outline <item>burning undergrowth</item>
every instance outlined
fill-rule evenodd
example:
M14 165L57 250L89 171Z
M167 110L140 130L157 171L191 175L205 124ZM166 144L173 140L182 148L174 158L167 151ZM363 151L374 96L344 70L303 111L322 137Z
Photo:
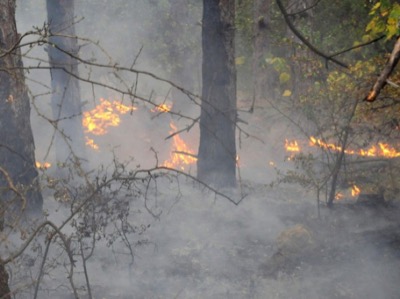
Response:
M155 152L162 151L160 158L165 160L158 161L159 165L171 168L176 168L184 171L195 165L197 158L192 146L187 144L183 139L173 119L168 114L173 107L172 102L165 100L151 108L143 106L126 105L117 100L108 100L101 98L98 104L94 108L83 113L82 123L86 136L86 145L94 151L102 151L98 143L102 141L106 144L110 142L117 141L114 136L126 135L125 128L133 128L131 136L118 139L120 143L113 143L117 146L126 146L125 141L130 139L147 146L147 149L142 148L140 152L149 152L150 149L156 147ZM156 126L160 127L156 130L152 130ZM160 143L160 140L165 140L164 144ZM165 130L168 125L170 130ZM128 124L122 124L123 120ZM160 137L160 133L165 135ZM169 146L169 149L164 147Z
M266 187L269 156L264 145L256 150L252 140L247 140L240 165L244 179L241 183L242 194L230 194L233 199L249 194L238 207L209 191L198 188L198 184L187 176L176 176L174 172L165 172L164 166L190 172L196 161L196 143L183 134L177 134L183 128L178 118L165 113L175 108L162 98L149 107L116 99L103 98L87 109L83 116L83 120L89 157L98 171L89 173L84 178L74 164L71 177L55 177L56 171L48 162L38 162L37 166L47 187L44 191L50 221L60 224L74 214L59 233L51 227L46 227L28 254L13 263L11 286L20 298L33 298L37 284L39 298L81 297L86 296L110 298L272 298L398 298L399 263L398 248L398 209L394 207L356 204L357 193L368 192L367 188L374 183L373 172L378 176L385 187L382 164L367 169L360 167L380 153L393 152L394 148L379 144L361 149L345 149L346 160L341 169L342 187L336 193L335 209L329 211L322 206L319 219L314 202L315 193L324 194L338 153L343 152L340 142L330 142L321 138L287 141L287 156L295 171L284 173L286 182L300 182L306 189L299 189L291 185L281 185L273 189ZM121 41L112 43L118 53L127 50L119 45L126 43L125 35ZM399 154L394 150L394 156L383 160L387 170ZM107 167L98 165L110 160L114 161ZM111 25L118 27L119 15ZM283 153L283 144L279 143L278 153ZM257 123L264 132L266 123ZM116 156L127 161L119 164ZM343 196L351 205L339 200ZM265 140L277 140L267 135ZM270 164L280 166L277 160ZM48 258L43 259L48 249Z
M343 146L337 143L327 142L323 139L310 136L308 142L294 139L290 140L286 139L284 145L286 153L286 160L293 164L295 168L287 171L276 170L280 177L277 181L287 183L295 183L309 187L319 193L323 193L323 189L327 193L329 188L337 188L334 198L336 201L361 199L372 196L385 198L389 201L397 198L399 187L395 178L400 169L399 161L400 153L393 145L382 142L362 148L358 147L354 144ZM336 176L332 186L328 186ZM382 176L383 172L387 175Z
M89 185L83 177L78 180L79 172L74 173L70 180L51 177L52 168L40 170L48 187L44 192L50 220L60 223L81 205L87 203L62 230L66 242L57 234L49 241L54 232L50 227L37 240L35 253L26 254L37 258L15 260L12 285L13 289L24 289L17 295L23 298L31 298L40 274L39 298L60 298L65 294L86 295L90 291L93 297L116 298L284 298L330 299L339 298L397 298L400 292L394 288L400 278L398 249L399 237L395 229L398 225L398 208L350 205L338 202L332 211L322 207L319 219L313 199L312 188L301 189L283 184L273 189L246 179L242 182L243 194L249 194L238 207L209 191L196 188L197 184L188 177L175 175L162 169L149 172L132 161L129 163L114 163L90 175ZM171 118L159 110L160 117L154 121L162 121L167 134L172 134ZM125 119L131 115L121 115L120 127L109 126L104 138L112 138L113 129L122 130ZM43 268L41 264L48 243L50 250ZM133 109L132 113L141 124L139 111ZM242 196L232 192L231 197L236 199ZM146 110L147 116L152 116L154 112ZM296 162L299 157L294 157L289 163ZM251 164L245 164L244 169L251 168ZM102 134L94 137L101 141ZM168 153L175 150L168 146ZM24 287L27 282L33 287Z
M295 188L278 188L273 190L261 185L247 184L253 192L238 208L211 193L195 189L190 182L170 176L158 178L157 195L154 188L148 191L147 206L156 217L150 216L144 205L146 187L137 181L134 193L117 183L96 195L95 199L65 232L69 234L76 261L73 277L79 294L87 293L84 281L84 264L80 256L81 245L87 258L85 266L90 276L90 287L94 297L101 296L108 298L156 298L180 296L184 298L330 298L397 298L399 290L392 287L400 277L399 269L400 257L398 253L400 239L395 228L398 224L397 209L378 208L337 205L335 210L322 210L321 220L317 218L316 210L307 193ZM54 280L64 285L63 293L72 293L67 278L69 268L62 272L53 267L56 259L49 259L41 288L42 298L53 298L60 294L60 288L55 288ZM52 244L52 255L67 266L69 261L62 242ZM52 217L61 218L69 209L60 208ZM102 217L113 210L112 217ZM82 237L82 244L76 242Z

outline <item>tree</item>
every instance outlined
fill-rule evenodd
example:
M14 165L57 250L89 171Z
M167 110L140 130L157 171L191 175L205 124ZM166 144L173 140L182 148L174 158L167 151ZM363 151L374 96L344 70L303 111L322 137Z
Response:
M200 50L197 46L200 39L200 33L199 26L192 21L195 16L200 12L200 5L197 1L173 0L169 0L166 6L158 5L158 1L148 1L152 4L156 20L151 21L151 27L155 29L149 33L149 39L152 44L156 41L160 46L150 48L152 57L156 62L160 63L166 72L166 76L175 83L183 87L188 90L194 91L197 86L196 82L199 65ZM172 99L177 102L180 106L190 106L186 108L191 108L191 102L187 100L184 94L177 89L173 89L171 93ZM183 107L179 109L185 110Z
M56 127L55 138L56 157L59 162L66 162L71 155L71 151L80 158L84 157L85 147L84 138L81 121L82 108L81 110L80 90L78 76L78 62L72 57L77 55L79 50L75 33L75 28L74 1L51 0L47 0L47 11L50 34L48 52L51 71L51 78L52 94L51 103L53 114L53 118Z
M2 210L0 214L8 213L10 205L16 208L16 211L22 210L34 213L40 213L42 208L42 198L38 182L38 173L35 166L34 148L34 141L30 123L30 105L26 87L20 51L18 47L19 39L16 26L15 17L15 9L16 5L15 1L0 0L0 9L2 17L0 19L0 128L0 186L2 202Z
M13 225L20 217L20 211L35 214L40 213L42 208L42 199L37 178L38 174L35 167L34 148L34 142L30 122L30 105L25 83L20 52L18 47L19 39L15 19L15 11L16 5L15 1L1 0L0 5L0 50L0 140L0 188L1 192L0 213L0 228L2 232L5 218ZM8 282L8 275L0 258L0 298L11 298Z
M398 91L395 83L399 75L394 69L399 58L399 44L393 40L398 37L397 21L400 11L400 6L386 1L365 3L350 1L343 1L335 7L332 3L317 1L294 10L291 4L284 6L284 1L275 0L294 38L301 42L301 48L307 47L309 51L298 51L291 61L297 61L298 70L291 79L302 83L295 96L290 97L292 113L285 110L286 116L295 115L297 119L289 117L307 137L316 136L319 141L313 145L320 147L321 151L317 156L306 156L302 153L295 158L290 157L308 178L318 176L318 180L312 180L319 194L321 187L326 187L327 205L331 207L343 188L358 185L363 191L380 195L382 189L390 197L398 193L398 186L394 178L399 170L395 157L398 135L398 110L395 106L398 102ZM383 92L387 101L384 105L375 100L387 82L387 90ZM310 176L307 160L314 160L315 170L322 169L325 173L315 172ZM338 18L344 19L338 26L321 26L322 23L332 24L337 22ZM387 49L393 49L387 63L384 63ZM376 79L377 70L381 64L385 66L380 76ZM307 57L310 50L315 58ZM361 102L363 98L372 103ZM388 146L391 150L384 150L384 146ZM386 44L381 43L386 36ZM298 176L300 182L304 177ZM383 171L388 175L382 176Z
M253 45L253 75L254 93L255 101L258 101L267 97L271 99L276 99L276 93L277 77L276 72L273 68L273 65L266 65L266 59L267 57L271 58L272 54L272 36L273 30L277 31L277 27L271 29L272 23L272 5L273 1L269 0L253 0L253 32L254 36ZM278 44L275 44L275 48L277 48Z
M8 283L9 276L5 268L2 260L0 258L0 298L9 299L11 299L10 290Z
M198 169L198 179L220 187L235 186L236 182L236 154L235 131L237 113L236 108L236 73L234 59L234 27L235 5L233 0L204 0L202 37L203 60L202 67L202 98L200 122L200 140L197 165Z

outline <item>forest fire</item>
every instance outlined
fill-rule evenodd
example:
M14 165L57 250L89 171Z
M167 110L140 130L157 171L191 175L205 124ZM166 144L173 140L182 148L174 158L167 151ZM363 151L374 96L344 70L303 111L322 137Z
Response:
M51 167L51 163L47 162L44 162L42 163L38 161L36 161L35 164L36 168L40 169L45 170Z
M197 160L193 151L188 146L180 137L178 134L173 136L173 150L170 155L170 159L164 162L162 166L173 168L178 168L181 170L185 170L185 167L189 165L194 164ZM177 127L171 121L170 125L171 129L171 135L177 131Z
M355 197L359 195L361 191L359 187L355 185L352 185L351 190L351 194L354 198Z
M374 145L366 149L352 150L354 149L344 149L344 153L347 155L352 155L362 157L377 157L390 159L400 157L400 152L390 145L381 142L376 145ZM341 152L343 148L332 143L327 143L320 139L311 136L309 139L309 146L313 147L315 146L328 151ZM338 192L335 197L335 200L342 200L346 198L356 198L361 193L361 189L356 184L352 184L347 192ZM297 141L290 141L286 139L285 142L285 149L290 155L288 160L292 160L294 155L302 151L302 150Z
M287 158L289 161L293 159L295 154L300 152L300 147L297 141L296 140L292 141L289 141L287 138L285 141L285 147L286 151L291 153L292 154L288 157Z
M289 152L300 152L300 148L297 141L289 141L287 138L285 141L285 149Z
M167 112L171 111L172 105L173 104L164 103L159 105L158 105L154 107L151 111L154 112Z
M335 198L335 200L340 201L340 200L344 200L346 198L354 198L359 197L357 196L361 193L361 189L356 185L354 184L350 186L350 190L346 192L340 192L336 193Z
M98 147L100 146L96 144L94 140L86 136L85 135L85 140L86 140L85 144L95 150L98 151L100 147Z
M374 157L393 158L400 157L400 152L391 146L387 144L379 142L378 145L374 145L367 149L361 149L357 150L349 149L344 149L344 153L348 155L353 155L365 157ZM338 152L342 152L342 147L336 145L332 143L327 143L320 139L311 136L309 139L309 146L317 146L323 149ZM285 142L285 148L287 152L293 153L300 152L301 148L296 140L290 141L286 139Z
M91 110L83 113L83 117L82 124L87 135L89 133L97 136L106 135L109 127L118 127L121 122L120 116L129 112L136 111L138 108L121 104L119 101L109 101L102 98L100 100L100 104ZM173 144L169 159L162 163L162 166L184 170L186 166L193 164L197 160L194 153L184 141L177 134L172 137ZM164 103L161 104L154 107L150 112L157 113L166 113L172 110L172 103ZM85 136L87 146L97 151L101 148L98 146L92 138ZM177 129L172 120L169 124L171 128L170 134L176 133Z
M350 155L354 155L366 157L376 157L393 158L400 157L400 152L396 151L392 146L379 142L378 146L374 145L367 149L354 150L350 149L344 149L344 153ZM336 151L341 152L343 148L332 143L326 143L321 140L311 136L310 139L310 145L314 146L318 146L324 149Z
M89 111L83 112L83 117L82 124L85 129L85 133L90 133L96 135L105 135L108 131L108 127L115 127L119 125L121 121L120 116L121 114L125 114L129 112L137 110L137 108L132 106L128 106L124 105L117 101L109 101L102 98L100 100L100 104L93 109Z

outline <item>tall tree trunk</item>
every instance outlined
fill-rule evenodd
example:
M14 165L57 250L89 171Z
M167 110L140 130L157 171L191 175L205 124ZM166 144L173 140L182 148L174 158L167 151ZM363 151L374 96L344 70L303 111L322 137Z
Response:
M203 59L202 72L202 98L200 122L200 141L197 166L198 170L198 179L218 187L236 186L236 154L235 129L237 113L236 106L236 72L234 60L235 56L234 45L234 32L235 0L204 0L202 38Z
M253 14L254 20L253 31L254 35L253 54L253 75L254 93L255 101L259 102L265 98L274 99L276 98L276 91L278 87L277 75L276 72L271 65L267 65L265 61L267 54L271 54L271 6L274 0L254 0L253 5Z
M43 200L40 191L38 180L38 174L35 166L34 147L34 143L33 136L30 124L30 105L26 87L24 74L20 50L16 48L19 38L17 31L15 19L15 1L5 0L0 0L0 122L0 190L1 206L0 217L12 211L20 212L22 208L26 212L41 213ZM15 187L16 190L11 190Z
M3 299L11 299L11 294L10 289L8 284L9 276L5 268L2 260L0 258L0 298Z
M38 174L35 165L33 136L30 124L30 105L26 87L20 50L15 48L19 39L16 26L15 17L16 2L9 0L0 0L0 126L0 227L2 231L5 213L13 222L18 216L13 213L28 212L36 215L42 211L42 199L37 178ZM3 263L0 257L0 298L11 299L8 276Z
M78 47L75 33L74 18L74 0L47 0L47 12L50 32L52 34L49 40L53 46L48 47L49 62L51 67L52 103L53 118L57 123L57 130L55 140L56 157L59 162L66 162L71 156L71 149L78 158L85 158L85 144L83 131L81 122L82 118L82 110L80 96L79 80L73 76L78 76L78 63L69 53L75 56L78 54Z

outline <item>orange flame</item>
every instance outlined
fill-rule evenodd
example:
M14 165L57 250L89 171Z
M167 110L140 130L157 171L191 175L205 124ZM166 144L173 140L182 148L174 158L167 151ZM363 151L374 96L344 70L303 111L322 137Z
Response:
M286 151L291 153L292 154L288 157L286 158L290 161L293 160L295 156L295 152L296 153L300 152L300 147L297 141L296 140L292 141L289 141L287 138L285 141L285 147Z
M85 135L86 142L85 144L93 149L97 151L99 150L99 146L94 142L94 140L86 136Z
M400 152L395 149L391 146L387 144L382 143L378 143L378 146L372 146L367 149L361 149L357 150L347 149L344 150L344 153L350 155L355 155L367 157L378 157L393 158L400 157ZM323 149L335 151L342 151L342 147L336 145L332 143L327 143L315 137L311 136L310 139L310 146L318 146Z
M49 168L51 167L51 163L47 162L44 162L42 163L38 161L35 162L36 168L44 170Z
M289 152L300 152L300 148L297 141L296 140L292 141L289 141L287 138L285 141L285 149Z
M150 110L153 112L167 112L171 111L172 105L173 104L164 103L162 104L161 104L157 106L156 106L152 109Z
M360 194L361 190L359 187L354 184L351 186L351 190L344 190L346 191L336 193L335 198L335 200L340 201L340 200L344 200L346 198L350 198L350 194L352 198L356 197Z
M165 161L162 165L166 167L173 168L178 168L181 170L185 170L185 166L187 166L195 163L197 160L193 150L191 150L181 138L178 134L173 136L173 151L171 152L169 160ZM171 129L171 134L177 132L177 127L171 121L170 125Z
M89 111L84 112L83 115L82 124L85 129L85 133L90 133L96 135L103 135L107 133L109 127L114 126L118 126L121 120L120 117L121 114L125 114L132 111L137 110L137 108L132 106L128 106L124 105L117 101L109 101L102 98L100 100L100 104L93 109Z
M343 193L339 192L337 194L336 192L335 199L335 200L339 201L344 199L345 197Z
M354 198L355 197L359 195L361 191L359 187L355 185L353 185L351 189L351 194Z
M89 133L95 135L105 135L108 131L108 127L118 127L121 121L120 115L137 110L137 107L128 106L124 105L117 101L111 101L100 98L100 104L93 109L85 112L83 114L82 124L85 130L85 133ZM178 134L177 134L172 137L173 142L172 151L169 159L162 164L163 166L178 169L185 170L185 167L196 162L197 159L194 153ZM165 103L156 106L150 111L154 112L162 112L162 113L171 111L172 105L173 104ZM86 145L98 151L99 147L92 138L86 137ZM178 130L172 121L170 124L171 129L170 133L172 134Z

